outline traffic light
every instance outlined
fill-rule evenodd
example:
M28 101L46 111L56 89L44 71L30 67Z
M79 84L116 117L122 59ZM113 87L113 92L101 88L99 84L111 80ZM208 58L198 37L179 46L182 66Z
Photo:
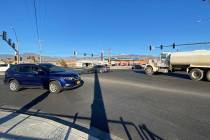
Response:
M16 54L14 58L15 60L16 61L17 61L17 57Z
M15 47L15 43L12 43L11 46L13 49L17 49Z
M88 54L84 53L84 57L85 56Z
M7 41L7 32L3 31L2 35L2 39L6 41Z
M174 50L176 45L174 42L172 46L173 48Z
M76 55L76 51L74 51L73 53L74 57Z
M150 44L149 48L151 52L152 49L152 46Z
M160 49L163 50L163 45L160 45Z
M8 44L8 45L12 46L12 40L10 39L9 38L7 42Z
M92 52L91 56L93 57L94 56Z

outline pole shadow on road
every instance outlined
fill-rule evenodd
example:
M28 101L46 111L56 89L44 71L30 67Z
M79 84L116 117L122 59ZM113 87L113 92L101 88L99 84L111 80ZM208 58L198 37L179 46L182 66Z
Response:
M0 125L14 118L20 114L25 114L33 116L35 116L48 119L59 123L69 127L66 133L65 138L67 140L69 136L71 131L71 128L74 128L97 138L106 140L111 139L112 139L110 134L109 123L117 124L117 125L121 126L124 130L128 140L137 139L136 137L132 136L132 132L129 132L128 126L133 128L139 136L139 139L146 140L163 140L163 139L151 131L143 124L138 126L134 123L132 122L124 121L123 117L120 117L119 120L111 120L107 118L105 106L104 102L100 83L99 78L97 73L95 73L94 78L94 91L93 102L91 108L91 117L87 117L81 116L77 113L74 115L67 115L50 113L36 112L28 110L30 109L48 97L49 93L50 92L46 92L43 94L34 99L30 102L24 106L17 110L8 108L0 108L0 109L7 110L13 112L7 116L0 119ZM90 128L87 128L83 126L76 124L76 120L85 120L90 121ZM1 133L0 131L0 136L4 138L9 138L16 137L18 138L17 136L6 133ZM21 136L19 138L28 139L35 139L37 138L33 138ZM19 123L14 125L10 130L17 126L18 124L22 122L21 120ZM74 121L68 121L65 119L71 119Z
M184 73L166 73L168 74L164 74L162 75L167 75L167 76L179 78L186 79L190 79L188 75Z
M108 134L106 138L107 139L111 139L109 135L110 132L109 129L107 117L104 103L101 89L100 83L97 72L95 72L94 77L94 93L93 102L91 106L91 116L90 129L95 128L96 128L107 133Z

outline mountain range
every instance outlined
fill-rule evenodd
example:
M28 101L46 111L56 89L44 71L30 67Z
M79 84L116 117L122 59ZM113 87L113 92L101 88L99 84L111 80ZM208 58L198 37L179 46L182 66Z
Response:
M49 56L47 56L43 55L42 58L43 61L57 61L61 59L68 60L76 60L74 59L79 60L84 59L84 57L78 57L73 56L65 57ZM111 58L115 58L120 59L124 58L135 59L140 59L151 58L155 58L154 56L140 55L135 55L129 54L131 55L115 55L111 56ZM26 58L30 56L35 56L37 59L39 56L39 55L35 53L24 53L20 55L22 56L21 57L24 59L28 59ZM8 54L0 54L0 59L14 58L14 55ZM98 57L85 57L87 59L100 59L100 56L96 56Z

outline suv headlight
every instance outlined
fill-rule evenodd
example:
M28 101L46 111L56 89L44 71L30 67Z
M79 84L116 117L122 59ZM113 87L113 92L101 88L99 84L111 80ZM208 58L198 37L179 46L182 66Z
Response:
M64 77L65 80L74 80L76 78L72 77Z

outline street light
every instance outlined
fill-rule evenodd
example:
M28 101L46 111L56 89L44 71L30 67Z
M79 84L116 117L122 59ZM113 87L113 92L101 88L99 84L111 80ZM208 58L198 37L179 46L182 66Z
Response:
M20 61L19 57L20 59L19 52L19 43L17 35L15 30L14 27L11 26L10 28L11 28L15 35L16 40L17 44L16 47L17 45L17 55L16 53L17 57L17 62L19 65L19 59Z

